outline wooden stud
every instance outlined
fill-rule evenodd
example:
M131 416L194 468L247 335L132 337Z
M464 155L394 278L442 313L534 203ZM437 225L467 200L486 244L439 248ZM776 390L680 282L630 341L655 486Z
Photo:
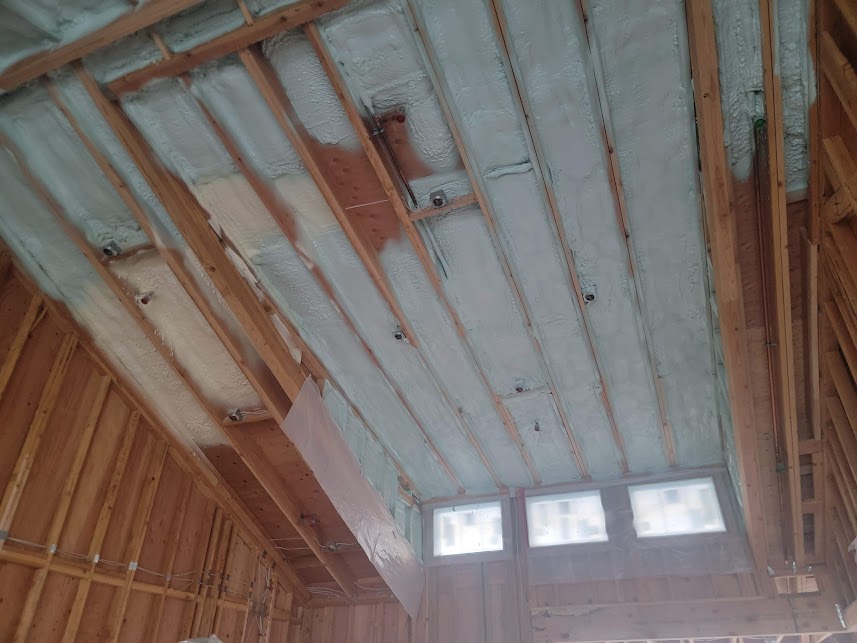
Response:
M202 0L152 0L141 7L118 18L106 26L91 33L73 42L50 51L34 54L8 67L0 76L0 89L10 91L25 83L59 68L115 41L151 26L200 3Z
M295 28L347 4L347 0L299 0L255 19L252 25L244 25L226 34L204 43L168 60L153 63L106 84L111 93L118 96L141 88L154 79L179 75L212 60L217 59L288 30Z
M479 360L458 314L449 302L432 261L410 217L410 211L405 204L389 169L386 165L344 83L316 25L311 23L305 26L304 31L315 51L330 82L340 101L384 191L387 195L402 226L433 286L434 290L450 317L460 338L486 387L492 396L496 408L513 442L517 447L534 482L540 485L541 477L524 445L512 418L488 380L484 367ZM581 474L585 477L589 472L581 461L579 465L583 464Z
M214 573L214 562L222 529L223 513L221 509L217 508L214 515L209 537L207 541L203 571L200 576L200 582L197 588L194 603L194 609L187 627L182 635L187 638L198 632L201 624L203 607L210 587L210 581Z
M139 425L140 411L133 411L126 426L123 439L111 479L91 539L87 558L92 561L88 570L78 586L63 636L62 643L74 643L76 638L87 597L96 569L95 557L99 552L106 532L135 437Z
M0 541L0 551L7 542L6 538L16 509L33 464L37 451L60 392L64 378L77 345L77 338L73 335L66 335L51 367L50 373L23 446L10 479L0 503L0 531L5 535Z
M758 578L767 578L767 536L756 440L756 427L749 367L742 283L737 255L736 219L730 186L730 174L725 154L714 22L711 0L688 0L686 4L699 144L705 218L711 245L711 259L714 266L715 287L732 417L737 448L738 465L742 482L741 489L747 534Z
M40 296L34 296L20 324L0 370L0 400L9 382L18 360L26 342L35 326L43 316L46 310L44 298Z
M245 0L236 0L236 4L237 4L247 25L254 25L254 18L247 6Z
M134 567L127 570L124 584L112 602L108 618L111 631L110 639L111 643L118 642L136 571L136 564L139 558L150 519L156 492L164 468L169 446L165 443L160 443L151 461L148 478L143 489L139 503L140 510L131 531L132 539L126 550L127 555Z

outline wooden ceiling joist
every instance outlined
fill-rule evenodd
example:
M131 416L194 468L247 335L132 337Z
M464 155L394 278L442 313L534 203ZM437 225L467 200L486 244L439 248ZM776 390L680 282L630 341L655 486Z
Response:
M290 29L298 27L347 4L348 0L299 0L258 18L251 24L246 24L231 32L184 52L174 54L171 58L157 62L125 75L107 84L107 88L117 96L122 94L140 89L147 83L158 78L177 76L205 63L235 52Z
M438 64L424 27L418 23L418 14L409 2L403 5L412 23L417 25L415 41L425 59L427 72L459 154L488 229L511 291L522 314L527 333L537 357L542 366L554 406L564 430L574 460L582 478L588 478L590 474L588 465L570 419L557 394L556 379L546 357L540 335L532 322L532 314L518 278L514 272L508 255L497 231L496 221L490 203L487 199L481 177L472 160L462 137L458 121L451 110ZM621 469L627 473L627 461L621 449ZM607 399L602 387L601 393L603 401ZM608 411L609 417L612 418L612 411ZM615 426L611 420L611 429Z
M184 183L164 169L154 156L149 146L118 105L108 100L91 77L79 65L76 71L98 109L141 172L202 264L259 353L263 357L290 399L295 399L305 378L304 371L291 355L272 319L255 292L228 257L222 241L208 224L207 214ZM353 576L343 562L321 548L315 537L303 522L302 513L279 478L261 474L254 460L247 460L252 439L238 427L221 426L233 446L295 529L306 541L308 546L320 559L347 596L354 594ZM279 416L278 409L270 409L279 424L286 418Z
M686 4L702 181L704 209L714 273L717 306L720 318L723 352L741 481L742 502L748 539L758 575L766 575L768 562L766 526L759 466L759 459L753 399L750 377L742 283L737 255L736 215L731 194L731 173L728 167L723 139L724 132L713 12L710 0L689 0Z
M302 126L284 88L277 78L275 72L257 48L239 51L241 59L284 133L297 152L371 278L388 307L392 316L396 319L415 351L419 363L429 375L437 391L456 419L462 432L474 448L498 489L503 487L487 455L471 430L458 404L453 401L449 392L442 383L442 379L426 355L418 336L389 284L377 252L370 242L352 223L343 203L337 196L335 188L322 171L320 162L313 150L313 143L308 132Z
M9 91L29 81L62 67L122 38L149 27L200 3L203 0L153 0L138 7L134 7L132 11L118 18L106 26L75 41L48 51L34 54L10 66L0 76L0 89Z
M410 218L411 212L406 205L390 170L383 159L363 118L338 71L337 66L326 46L317 25L310 23L304 29L335 91L388 198L438 297L442 303L467 351L469 357L489 393L510 437L518 449L533 481L538 484L541 478L519 434L513 420L497 394L492 388L483 367L478 359L462 322L446 295L430 256L418 232Z
M347 313L334 288L326 278L314 260L305 253L294 226L296 218L282 198L268 181L248 165L237 145L211 112L201 101L196 101L206 120L254 192L302 260L309 271L325 294L338 310L349 329L357 338L369 358L382 375L422 434L425 442L440 465L461 494L466 492L458 476L441 453L421 422L395 378L384 368L375 352L365 339Z

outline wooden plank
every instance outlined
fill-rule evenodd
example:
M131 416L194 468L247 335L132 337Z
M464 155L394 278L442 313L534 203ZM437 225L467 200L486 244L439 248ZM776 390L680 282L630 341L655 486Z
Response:
M731 176L725 154L716 43L711 0L688 0L686 5L701 165L705 220L710 241L717 303L720 319L723 352L736 445L746 529L757 572L766 575L767 561L767 535L757 448L755 413L750 377L742 283L737 255L736 215L731 192Z
M11 345L6 354L0 373L0 400L11 378L18 360L25 344L38 320L40 320L46 311L44 297L36 296L32 300L19 326Z
M434 265L419 234L410 218L410 211L406 205L387 166L368 131L361 115L341 77L316 25L308 24L304 30L312 45L332 86L338 97L383 189L394 209L395 213L431 283L436 294L442 303L456 330L487 390L491 394L495 407L503 421L510 438L518 449L532 479L537 484L541 483L541 477L523 443L513 419L488 380L484 367L470 341L462 321L446 295ZM579 452L578 466L582 476L586 477L589 473Z
M845 112L853 124L857 128L857 74L851 64L838 47L830 33L825 31L820 37L821 59L821 65L824 73L829 81Z
M244 25L226 34L185 52L177 53L170 59L154 63L108 83L107 88L116 96L140 89L149 82L157 78L177 76L207 62L227 55L283 32L300 26L347 4L347 0L299 0L255 19L252 25Z
M21 452L18 457L13 473L0 502L0 532L4 536L0 541L0 551L4 546L13 517L31 469L43 435L61 389L63 380L77 345L77 338L73 335L67 335L63 341L62 345L53 362L49 376Z
M251 286L228 257L224 243L208 223L208 214L181 180L168 172L156 157L146 141L126 116L119 105L107 99L90 75L79 66L75 67L76 74L108 124L172 218L178 229L196 255L205 270L250 338L258 353L263 357L290 399L296 397L305 378L305 373L291 355L276 327Z
M67 44L48 51L34 54L10 66L0 76L0 89L11 91L16 87L83 57L115 41L144 29L200 3L202 0L152 0L132 9L132 11L121 16L106 26Z

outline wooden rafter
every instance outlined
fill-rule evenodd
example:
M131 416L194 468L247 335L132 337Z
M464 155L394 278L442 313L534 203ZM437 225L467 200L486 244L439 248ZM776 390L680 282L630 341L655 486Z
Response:
M168 59L153 63L119 78L107 84L108 89L116 95L140 89L147 83L157 78L177 76L205 63L225 56L283 32L300 26L347 4L348 0L299 0L258 18L251 24L246 24L224 35Z
M594 96L598 98L600 109L595 111L596 120L600 122L602 148L608 160L608 170L615 211L619 228L624 238L624 244L627 254L627 268L634 286L633 294L638 320L641 326L658 406L661 429L667 460L671 466L679 465L675 451L675 438L669 418L662 376L659 372L651 331L651 326L647 321L643 306L643 289L637 256L632 237L620 166L612 133L606 125L608 109L606 93L603 84L595 70L594 63L589 65L590 79ZM587 0L578 0L578 7L583 25L591 60L595 61L594 46L587 14Z
M510 437L518 449L534 482L541 483L541 477L521 439L514 421L498 395L493 389L470 341L461 319L447 298L433 263L421 238L410 217L411 213L406 205L390 170L384 161L358 109L344 83L316 25L311 23L305 27L305 32L318 56L330 82L339 99L384 190L394 209L395 213L407 236L437 295L450 317L462 342L493 401ZM582 476L588 473L585 467L581 471Z
M710 0L689 0L686 4L698 134L706 224L710 241L718 310L721 322L723 352L741 481L742 502L748 539L758 574L767 574L767 542L765 516L763 506L752 389L750 379L742 282L737 256L736 218L730 186L731 175L727 163L723 141L723 124L713 12Z
M198 4L203 0L152 0L118 18L106 26L75 41L46 52L34 54L10 66L0 76L0 89L9 91L20 85L57 69L115 41L151 26Z

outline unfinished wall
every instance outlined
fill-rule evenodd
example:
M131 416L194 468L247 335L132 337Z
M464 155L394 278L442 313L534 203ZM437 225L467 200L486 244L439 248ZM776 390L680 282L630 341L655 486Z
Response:
M857 192L855 188L857 149L857 76L853 70L857 59L857 12L852 4L825 0L818 4L820 59L818 129L822 171L814 204L819 221L820 237L818 287L819 358L821 366L821 432L819 445L825 456L825 478L816 482L812 476L805 476L804 483L825 499L826 517L819 516L816 528L823 527L818 537L827 547L828 560L837 578L843 605L857 599L857 565L849 545L857 536L857 405L857 252Z
M186 636L216 632L224 641L257 640L259 632L288 630L294 589L282 563L274 565L267 539L238 502L226 491L211 469L204 469L119 383L69 321L9 265L9 257L0 250L0 408L4 419L0 452L0 488L4 489L0 514L0 641L33 641L176 641ZM260 625L258 607L274 603L277 608Z

